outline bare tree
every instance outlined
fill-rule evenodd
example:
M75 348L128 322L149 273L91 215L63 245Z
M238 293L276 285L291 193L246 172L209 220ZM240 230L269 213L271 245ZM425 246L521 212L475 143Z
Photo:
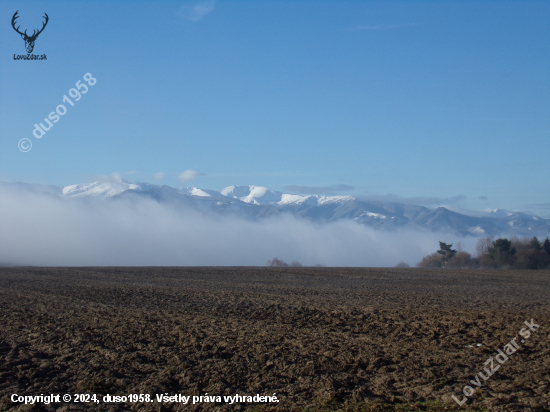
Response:
M479 261L477 258L473 258L470 253L463 251L458 253L447 263L446 267L449 268L472 269L479 268Z
M483 238L478 240L476 247L476 249L477 257L480 258L484 255L488 254L490 249L494 246L493 237L486 237L488 238Z
M444 257L436 252L433 253L424 257L416 266L422 268L440 268L444 267Z
M276 257L271 260L268 260L267 265L273 267L288 267L288 264L282 260Z

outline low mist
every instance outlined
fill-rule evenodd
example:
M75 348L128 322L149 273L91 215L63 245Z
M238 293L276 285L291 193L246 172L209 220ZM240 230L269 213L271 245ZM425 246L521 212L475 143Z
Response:
M476 239L441 234L406 231L385 232L374 230L351 221L317 224L307 220L288 216L249 221L240 218L207 214L188 209L178 209L143 198L138 201L107 199L62 199L52 195L5 189L0 195L0 264L48 266L116 266L120 265L171 266L245 266L249 265L264 266L268 260L277 257L287 262L298 261L305 265L324 264L328 266L394 266L402 260L413 267L424 256L437 250L439 241L454 243L461 241L465 250L474 251Z

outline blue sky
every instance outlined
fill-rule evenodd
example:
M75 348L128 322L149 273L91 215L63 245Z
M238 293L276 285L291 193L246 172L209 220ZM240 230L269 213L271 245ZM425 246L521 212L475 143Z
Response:
M63 185L94 181L98 176L118 173L132 180L162 184L220 189L233 184L252 184L285 191L297 190L360 195L391 195L471 208L507 208L529 210L550 218L550 74L550 1L221 1L138 2L108 1L0 2L0 180ZM98 81L40 140L32 135L33 128L60 104L71 87L89 71ZM49 13L49 23L37 39L33 54L47 54L47 61L14 61L14 54L25 54L24 42L9 24L16 9L19 13L18 25L31 31L41 26L43 12ZM16 146L23 137L32 141L32 149L24 154ZM197 171L195 179L182 183L177 177L186 170Z

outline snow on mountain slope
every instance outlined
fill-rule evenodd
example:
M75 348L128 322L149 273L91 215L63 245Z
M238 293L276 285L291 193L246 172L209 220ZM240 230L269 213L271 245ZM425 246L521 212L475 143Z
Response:
M483 211L486 213L486 216L497 217L502 218L510 216L514 214L514 212L508 210L500 209L487 209Z
M178 192L192 196L205 197L220 198L224 198L226 197L219 192L214 190L201 189L196 187L189 187L185 188L180 188Z
M288 194L277 191L273 191L267 188L258 186L229 186L220 191L203 189L196 187L188 187L176 189L179 193L204 199L237 200L248 204L266 206L291 206L295 205L308 206L315 206L333 203L340 203L354 199L350 196L336 196L332 197L312 195L306 196L302 195ZM66 186L61 189L61 196L65 198L80 198L89 196L96 197L110 197L118 195L128 190L132 190L136 192L143 192L152 189L159 188L160 186L146 183L134 182L124 179L118 181L96 182Z
M143 183L139 183L133 182L123 179L119 181L97 182L81 184L66 186L62 188L62 197L66 198L91 196L108 197L117 195L127 190L142 191L157 187L159 186Z
M510 216L516 212L504 209L492 209L478 210L476 211L462 208L455 206L439 205L447 209L464 215L476 217L489 217L504 218Z
M277 191L273 191L265 187L251 186L228 186L219 192L225 196L239 200L243 202L259 205L271 205L275 206L298 205L307 205L312 206L330 203L341 203L355 198L349 196L335 196L331 197L314 195L303 195L287 194Z
M269 190L268 188L256 186L230 186L221 190L220 193L225 196L243 201L244 202L259 205L267 205L280 202L282 199L283 193Z

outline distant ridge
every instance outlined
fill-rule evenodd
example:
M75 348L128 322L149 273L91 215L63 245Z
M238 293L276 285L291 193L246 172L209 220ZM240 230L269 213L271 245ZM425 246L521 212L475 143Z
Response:
M361 200L350 196L329 196L290 194L271 190L261 186L230 186L218 191L194 187L174 188L169 186L135 182L124 179L119 181L97 182L79 184L62 187L21 183L8 183L0 182L0 191L19 190L50 195L69 200L93 198L108 199L126 199L135 203L144 198L152 199L160 203L170 204L178 208L186 208L223 215L233 215L254 220L270 216L286 214L320 223L326 223L343 220L347 220L379 230L391 231L403 228L407 229L473 236L534 236L545 237L550 235L550 221L527 212L513 211L498 209L481 212L461 213L442 207L432 208L395 202Z

